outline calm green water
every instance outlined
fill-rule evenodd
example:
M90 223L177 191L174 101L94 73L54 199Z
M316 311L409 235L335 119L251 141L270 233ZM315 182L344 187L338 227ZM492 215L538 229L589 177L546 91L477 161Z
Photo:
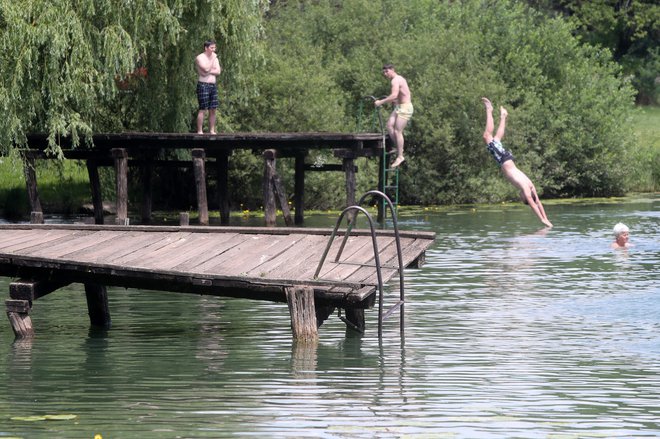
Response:
M367 311L368 332L363 336L347 335L343 323L334 315L321 327L318 345L293 344L286 305L122 289L109 289L113 328L106 332L89 330L83 288L74 285L37 301L32 314L37 337L30 342L15 342L8 321L0 325L0 437L47 438L161 438L289 437L358 438L384 437L497 438L658 437L660 428L660 196L601 203L549 204L546 209L556 228L543 233L528 208L521 205L431 210L401 216L402 228L437 231L438 237L422 269L407 271L406 340L399 339L398 319L387 320L382 341L378 339L376 310ZM611 251L611 227L621 220L629 226L634 247L627 251ZM29 421L14 417L72 414L76 419ZM334 224L334 218L312 218L308 225ZM392 298L398 294L395 283L388 288ZM7 278L0 285L7 297Z

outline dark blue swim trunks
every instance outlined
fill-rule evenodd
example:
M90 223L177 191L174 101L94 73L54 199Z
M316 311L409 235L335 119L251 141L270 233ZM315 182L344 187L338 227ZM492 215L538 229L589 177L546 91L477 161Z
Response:
M487 148L490 153L500 166L505 162L509 160L513 160L514 156L510 152L504 148L499 140L493 140L488 144Z
M215 109L219 107L218 98L217 84L211 83L197 82L197 94L199 106L199 110Z

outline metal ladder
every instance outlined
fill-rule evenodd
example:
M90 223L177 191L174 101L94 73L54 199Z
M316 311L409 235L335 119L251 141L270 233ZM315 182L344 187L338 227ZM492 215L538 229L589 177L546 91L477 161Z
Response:
M368 220L370 227L378 285L378 337L382 338L382 333L383 321L398 309L400 312L400 335L403 339L404 333L404 306L405 302L404 279L404 268L398 227L395 210L392 202L386 194L381 191L373 190L364 194L359 200L357 205L350 206L344 209L339 216L335 226L314 275L314 279L318 279L321 270L338 230L339 226L347 212L356 212L356 218L348 224L340 247L334 260L335 263L338 263L359 212L364 213ZM369 196L382 198L384 204L389 207L392 218L395 241L397 249L399 279L400 287L399 301L384 312L383 295L383 282L382 278L380 258L373 219L370 214L361 206ZM348 320L341 318L345 323L349 324ZM360 329L350 325L356 329Z
M381 109L374 107L372 112L371 125L371 130L379 129L382 136L383 151L380 160L379 179L378 190L387 195L393 205L395 212L398 212L399 190L399 167L393 169L388 166L391 161L391 155L388 151L387 142L387 138L388 134L382 118ZM362 116L364 103L366 100L375 101L377 97L371 96L366 96L360 101L357 131L361 131ZM377 222L383 223L387 215L386 202L383 198L379 206Z

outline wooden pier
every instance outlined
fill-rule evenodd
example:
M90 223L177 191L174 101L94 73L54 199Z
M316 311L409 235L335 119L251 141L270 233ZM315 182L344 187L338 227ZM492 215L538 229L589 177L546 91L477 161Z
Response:
M333 310L341 308L352 325L364 329L364 310L374 306L378 285L372 236L369 230L352 230L339 260L334 260L343 238L343 231L336 236L318 277L314 275L331 236L331 230L300 228L200 227L11 224L0 226L0 275L14 278L6 304L8 316L17 337L29 337L34 335L30 314L35 300L71 283L84 283L91 325L110 327L106 285L131 288L288 302L294 337L306 339L317 337L317 329ZM423 262L425 252L435 238L435 233L400 231L403 267L418 266ZM387 281L399 272L394 231L377 230L376 238L383 282Z
M304 198L305 172L316 171L339 171L344 173L346 182L346 207L355 204L356 172L355 159L359 157L378 157L381 161L385 139L381 133L334 133L324 132L302 133L226 133L216 134L164 133L99 133L92 136L93 146L81 145L74 149L69 138L60 139L59 144L66 159L85 160L88 170L94 214L96 224L104 224L103 204L98 170L99 166L114 166L116 178L117 210L116 224L125 225L128 221L128 167L139 167L141 177L142 199L140 207L141 224L150 224L152 205L152 178L154 167L173 166L193 167L200 225L209 225L207 191L207 164L213 164L217 181L219 209L221 224L229 224L230 203L228 187L229 159L235 149L248 149L261 153L264 159L263 194L266 226L274 226L276 222L276 202L280 205L287 225L302 224L304 219ZM44 134L27 135L27 149L24 153L26 182L33 219L43 217L34 164L36 160L55 158L46 154L49 138ZM295 175L293 193L294 218L291 217L287 195L292 191L286 190L277 172L276 158L295 158ZM341 164L314 166L304 161L310 151L315 149L330 149ZM192 161L166 160L164 151L189 150Z

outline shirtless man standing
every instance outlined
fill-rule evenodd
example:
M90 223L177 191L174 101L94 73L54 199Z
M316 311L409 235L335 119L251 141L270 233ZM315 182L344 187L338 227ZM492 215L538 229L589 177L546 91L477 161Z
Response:
M203 124L206 110L209 112L209 129L211 134L215 134L216 112L218 105L218 94L216 82L216 76L220 75L221 69L216 53L216 43L212 40L207 40L204 44L204 52L198 55L195 60L195 64L198 74L197 93L199 108L197 119L197 134L203 134Z
M375 101L375 106L378 107L389 102L394 103L394 108L387 122L387 128L389 136L396 146L397 156L391 166L393 168L399 166L405 159L403 155L404 143L403 131L413 114L413 106L411 102L411 93L405 78L397 74L392 64L385 64L382 69L382 72L385 77L391 80L391 90L390 95L382 99Z
M543 206L538 196L534 185L531 181L523 172L518 169L513 160L513 155L502 146L501 141L504 135L506 120L508 113L504 107L500 107L500 122L494 137L493 134L494 126L493 113L493 107L490 101L484 97L482 100L486 108L487 113L485 130L483 134L483 138L487 145L488 150L500 166L503 174L516 188L520 190L520 196L523 202L529 205L541 222L548 227L553 226L546 216Z

